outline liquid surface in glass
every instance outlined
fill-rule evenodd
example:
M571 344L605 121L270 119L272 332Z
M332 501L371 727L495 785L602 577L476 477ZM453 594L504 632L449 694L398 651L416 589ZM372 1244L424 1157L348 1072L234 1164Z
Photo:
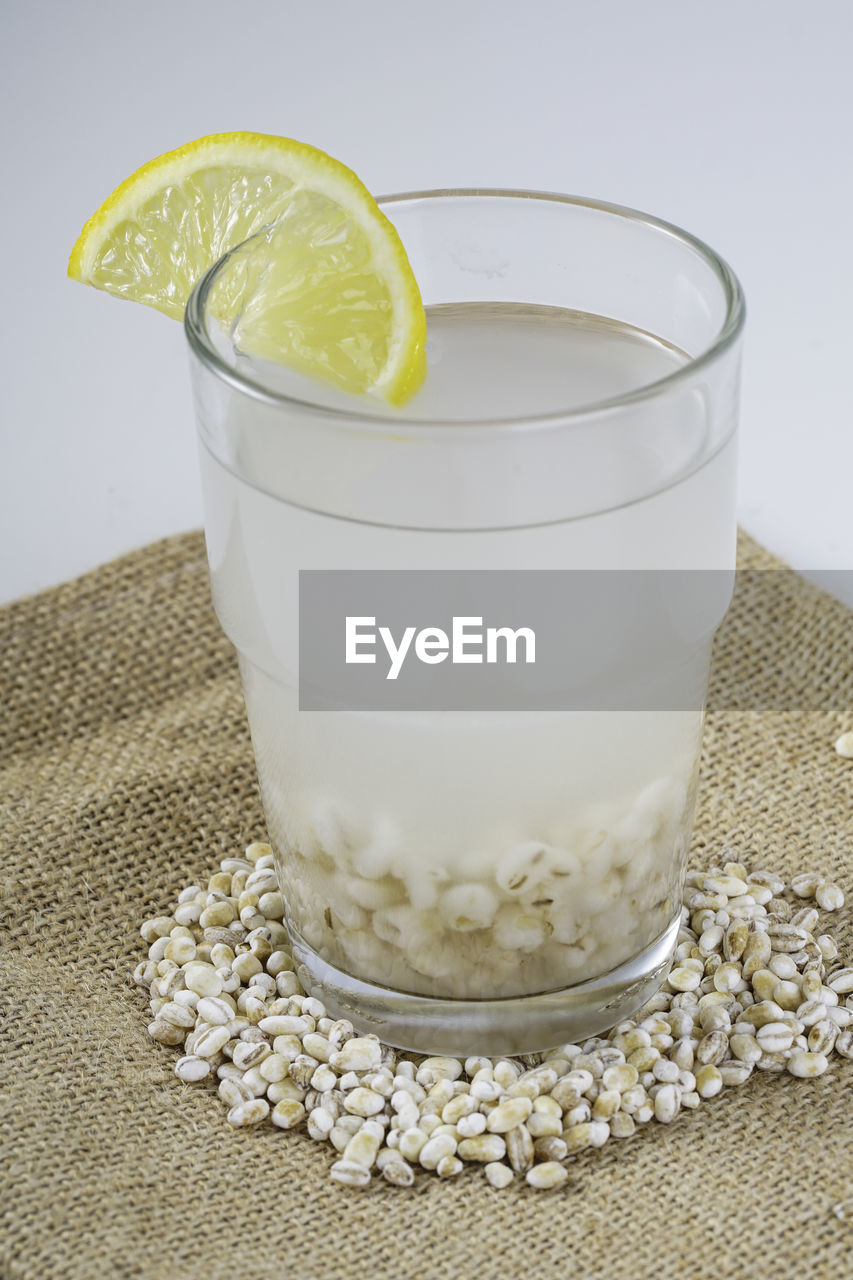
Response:
M248 354L238 357L239 367L282 394L347 411L422 420L447 419L470 421L533 416L584 407L650 385L686 362L686 354L653 336L614 320L561 308L519 303L462 302L427 306L428 335L427 344L428 373L423 386L409 402L397 411L377 399L351 396L268 361L254 361Z

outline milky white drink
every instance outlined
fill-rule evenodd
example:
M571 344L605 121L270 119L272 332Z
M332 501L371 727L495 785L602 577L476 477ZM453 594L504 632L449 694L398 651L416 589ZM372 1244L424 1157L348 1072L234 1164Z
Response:
M379 452L341 456L348 441L325 439L331 499L345 514L316 509L319 500L282 497L304 463L291 437L239 429L240 401L232 400L211 433L229 441L230 459L201 436L207 536L216 611L238 650L263 799L294 933L325 961L351 975L399 991L455 998L508 997L561 989L609 971L643 952L676 918L692 813L701 722L700 712L298 712L297 577L299 569L641 569L729 567L734 555L732 423L715 426L719 442L710 450L702 396L692 393L654 405L654 431L670 444L665 461L641 442L626 456L623 500L595 513L617 456L606 442L609 419L582 425L590 444L573 440L571 467L537 455L521 437L504 471L476 463L466 494L450 493L459 478L426 448L412 510L432 495L436 512L453 503L470 515L469 525L405 527L406 495L380 491L391 484ZM427 384L405 411L406 419L443 420L474 452L491 419L553 414L621 396L663 379L687 361L677 348L627 325L553 307L465 302L430 308ZM348 485L357 498L375 492L398 512L393 521L362 522L347 515ZM293 395L317 398L317 390L267 368L252 371ZM392 412L376 409L383 448L395 431ZM507 489L504 521L484 509ZM512 475L527 494L527 510L512 501ZM554 519L560 503L577 517ZM329 405L352 403L320 391ZM536 493L541 494L542 522L536 521Z

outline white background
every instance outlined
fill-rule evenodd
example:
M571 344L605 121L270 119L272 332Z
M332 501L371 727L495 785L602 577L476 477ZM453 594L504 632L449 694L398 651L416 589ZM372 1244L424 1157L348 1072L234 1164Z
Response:
M115 185L145 160L207 132L247 128L308 140L350 164L375 193L432 186L485 185L562 190L635 206L685 226L728 258L744 284L749 306L742 419L740 518L748 530L799 568L853 569L853 312L853 3L843 0L435 0L244 0L148 0L142 5L89 0L5 0L0 21L3 121L2 475L0 479L0 600L39 590L142 544L201 523L192 414L182 330L157 312L130 306L65 279L66 258L83 222Z

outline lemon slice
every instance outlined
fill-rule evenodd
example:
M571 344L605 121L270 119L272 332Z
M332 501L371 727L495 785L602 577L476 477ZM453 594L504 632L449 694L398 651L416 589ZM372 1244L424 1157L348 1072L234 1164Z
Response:
M426 320L418 286L396 231L354 172L320 150L286 138L247 132L212 134L150 161L117 187L86 223L69 258L68 276L121 297L151 306L180 319L194 284L216 260L254 236L251 271L243 273L243 292L232 326L232 336L247 354L267 357L352 392L370 392L402 405L419 387L425 375ZM216 309L229 309L228 284L223 280Z

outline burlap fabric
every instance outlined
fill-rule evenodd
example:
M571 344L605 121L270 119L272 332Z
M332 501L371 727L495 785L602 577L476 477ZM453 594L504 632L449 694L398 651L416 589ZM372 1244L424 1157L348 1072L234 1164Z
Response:
M8 1280L92 1280L102 1277L178 1280L412 1277L441 1280L571 1276L599 1280L839 1277L853 1275L853 1063L838 1059L816 1083L762 1074L667 1127L654 1125L573 1162L569 1187L551 1194L520 1186L496 1193L475 1168L448 1184L424 1173L409 1192L377 1183L362 1193L329 1183L332 1149L270 1128L234 1132L211 1088L182 1086L171 1071L175 1054L148 1039L146 997L127 977L142 954L137 924L167 906L177 889L211 874L218 859L264 833L235 661L210 609L202 538L192 534L163 542L2 612L3 868L0 1259ZM853 727L853 614L793 575L781 590L775 574L750 574L718 641L693 862L707 861L726 843L741 846L752 865L822 869L853 892L853 762L838 758L831 745L844 727ZM751 709L732 710L729 694L738 667ZM742 562L763 571L775 562L745 540ZM835 925L852 952L849 908Z

